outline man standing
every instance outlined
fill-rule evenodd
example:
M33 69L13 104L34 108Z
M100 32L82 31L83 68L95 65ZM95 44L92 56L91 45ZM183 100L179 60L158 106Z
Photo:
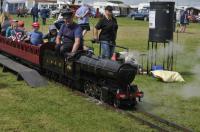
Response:
M186 29L186 26L189 25L189 21L188 16L189 14L187 10L186 10L181 14L180 21L181 27L180 31L181 33L185 33Z
M46 20L48 16L48 12L49 13L47 9L45 8L47 7L43 7L43 8L40 12L40 14L42 19L43 25L46 25Z
M69 11L65 11L67 12L63 12L62 15L65 22L61 27L57 36L56 41L56 48L57 54L59 51L61 55L63 55L67 52L75 53L76 51L84 49L83 48L82 31L80 26L77 24L73 22L73 12Z
M117 34L118 26L116 18L114 18L112 12L113 8L111 6L107 6L105 9L105 11L104 15L99 21L95 27L94 36L95 34L94 38L95 40L99 40L101 45L102 52L101 54L102 58L106 58L110 59L112 57L115 47ZM102 30L101 31L98 37L98 30Z
M33 23L36 22L38 22L38 16L39 10L36 4L31 10L31 14L33 18Z
M78 19L78 23L82 29L84 31L82 33L83 37L86 35L87 31L90 31L89 18L89 10L90 12L88 5L84 4L76 11L75 17L76 16Z

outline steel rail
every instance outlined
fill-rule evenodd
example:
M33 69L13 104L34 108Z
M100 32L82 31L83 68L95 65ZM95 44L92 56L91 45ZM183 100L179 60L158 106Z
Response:
M183 126L177 124L173 122L171 122L158 116L148 112L142 110L138 110L136 111L147 116L162 123L167 125L168 126L172 127L178 130L185 132L192 132L194 131L190 129Z

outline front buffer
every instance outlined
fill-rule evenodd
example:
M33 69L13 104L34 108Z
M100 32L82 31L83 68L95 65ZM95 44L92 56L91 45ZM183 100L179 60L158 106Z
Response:
M114 107L118 108L122 107L131 106L135 106L139 100L140 103L141 99L142 98L144 97L144 93L138 89L137 85L130 85L125 89L117 89L115 96L114 103Z

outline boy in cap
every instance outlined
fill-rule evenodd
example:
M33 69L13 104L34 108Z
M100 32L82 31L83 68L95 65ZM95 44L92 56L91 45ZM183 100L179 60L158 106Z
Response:
M56 41L56 49L58 53L58 50L61 54L62 55L67 52L71 52L73 53L79 50L81 50L83 49L82 32L81 27L77 24L73 22L73 12L72 12L68 10L64 12L63 11L62 15L65 22L61 27L57 36Z
M18 29L25 31L24 25L25 27L24 21L20 20L19 22L18 20Z
M11 33L14 28L12 27L14 27L14 23L18 23L17 22L16 20L11 20L11 24L6 30L6 37L9 38L11 37Z
M43 39L47 39L49 43L56 43L57 32L57 28L53 25L50 25L49 28L49 32L43 36Z
M27 40L30 40L30 42L32 45L36 45L36 46L43 43L43 33L39 31L40 25L38 22L34 22L32 25L33 29L33 31L28 34L28 36Z

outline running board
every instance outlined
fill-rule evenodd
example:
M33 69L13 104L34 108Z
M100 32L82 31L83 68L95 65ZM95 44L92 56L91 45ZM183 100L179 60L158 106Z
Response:
M29 85L32 87L37 87L46 86L48 84L46 80L47 79L45 79L35 70L27 67L15 61L14 61L7 57L0 54L0 63L3 67L3 72L5 72L9 70L10 70L16 73L17 75L17 80L23 80Z

